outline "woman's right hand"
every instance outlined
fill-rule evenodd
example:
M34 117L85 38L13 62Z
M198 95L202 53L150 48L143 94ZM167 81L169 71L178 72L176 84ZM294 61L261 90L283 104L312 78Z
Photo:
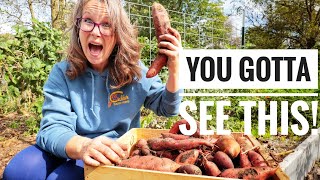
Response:
M127 154L127 146L104 136L100 136L93 139L87 139L84 143L83 141L82 147L80 153L81 158L84 162L85 163L92 166L98 166L101 164L109 165L115 163L115 164L119 164L120 163L122 159L126 158Z
M109 165L112 164L120 164L121 160L127 157L127 153L128 147L125 145L115 141L107 137L103 136L99 136L93 139L88 138L80 136L73 136L69 141L66 146L66 152L69 158L76 159L83 159L84 163L92 166L98 166L101 164Z

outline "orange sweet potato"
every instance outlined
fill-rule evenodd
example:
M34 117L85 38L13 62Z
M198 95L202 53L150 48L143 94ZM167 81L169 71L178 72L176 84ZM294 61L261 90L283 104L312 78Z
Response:
M152 8L152 13L153 21L155 29L155 33L159 44L159 36L165 34L169 33L168 30L169 27L171 27L169 18L168 14L166 10L161 4L157 3L153 3ZM167 63L168 58L166 55L160 54L158 53L155 59L151 65L146 75L147 78L149 78L153 77L159 73L163 66L165 66Z
M190 129L190 126L188 122L186 121L188 120L182 119L180 120L173 124L173 125L169 131L169 133L178 134L183 134L180 132L179 125L186 124L186 128L189 129ZM198 121L197 122L197 131L191 136L194 137L199 138L200 136L200 128L199 130L200 125Z
M133 147L131 151L130 156L139 155L145 156L147 155L151 155L151 153L146 140L144 139L140 139L140 141L139 139Z
M188 122L186 121L188 120L182 119L178 121L173 124L169 131L169 133L177 134L181 134L179 127L179 125L184 124L186 124L187 129L190 129L190 126Z
M263 167L268 166L266 162L262 156L258 153L253 150L250 150L248 153L248 157L251 163L254 167Z
M135 147L139 149L141 149L148 146L147 141L144 139L139 139L134 146Z
M241 169L242 168L252 167L252 166L247 154L240 153L239 155L240 157L239 161Z
M179 154L180 153L176 150L162 150L160 151L154 151L156 156L161 157L167 158L173 160L177 159L176 158Z
M187 165L183 165L178 168L176 172L178 173L191 174L198 175L202 175L202 171L201 170L198 166L191 164L185 164Z
M192 149L181 153L176 157L175 162L181 165L190 164L195 164L196 160L197 162L197 158L198 158L200 153L199 150L195 149Z
M214 162L209 161L205 158L203 158L202 163L202 165L205 171L206 175L211 176L218 176L221 172L220 170Z
M240 137L237 137L236 140L240 146L241 147L241 151L244 152L248 151L249 150L253 149L253 146L250 140L244 136Z
M121 161L121 163L117 166L132 168L149 170L153 170L165 172L175 172L180 166L179 164L167 158L161 158L154 156L133 156L133 157Z
M140 149L136 149L132 151L131 150L130 157L135 156L139 156L141 154L141 150Z
M274 175L277 169L278 168L264 167L251 167L249 168L239 168L227 169L220 174L219 177L234 178L241 179L260 180L265 180Z
M188 136L180 134L166 133L161 133L162 137L165 138L172 138L176 140L181 140L190 138L190 136Z
M240 146L236 140L231 136L227 135L224 135L219 137L215 145L218 147L219 151L222 151L229 155L232 159L236 158L239 155L240 151Z
M162 150L188 150L196 148L202 145L212 147L214 146L214 144L206 140L198 138L192 138L181 140L177 140L170 138L152 138L147 140L148 144L148 146L153 150L157 150L155 151Z
M225 153L221 151L219 151L215 153L213 161L220 169L225 169L234 168L234 165L230 157Z

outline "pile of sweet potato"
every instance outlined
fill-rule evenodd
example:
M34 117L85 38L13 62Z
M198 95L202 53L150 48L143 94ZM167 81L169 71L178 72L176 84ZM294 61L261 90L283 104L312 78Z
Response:
M161 137L157 137L149 139L141 139L132 146L130 153L129 158L122 161L118 166L141 169L154 170L166 172L173 172L200 175L215 176L219 177L245 179L267 179L273 176L278 168L272 168L268 166L264 159L259 153L248 138L244 136L235 138L232 136L222 135L215 138L211 136L201 136L198 130L194 135L190 136L182 135L177 127L181 124L187 124L186 120L181 120L175 123L168 133L162 133Z

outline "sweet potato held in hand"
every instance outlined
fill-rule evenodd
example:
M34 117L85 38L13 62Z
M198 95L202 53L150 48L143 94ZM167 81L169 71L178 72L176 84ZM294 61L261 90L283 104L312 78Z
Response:
M169 33L168 30L169 27L171 27L169 18L168 14L166 10L161 4L157 3L153 3L152 8L152 13L153 21L155 29L155 33L159 44L159 36L165 34ZM165 66L167 63L168 58L166 55L160 54L158 53L156 57L150 67L146 75L147 78L149 78L153 77L159 73L163 66Z

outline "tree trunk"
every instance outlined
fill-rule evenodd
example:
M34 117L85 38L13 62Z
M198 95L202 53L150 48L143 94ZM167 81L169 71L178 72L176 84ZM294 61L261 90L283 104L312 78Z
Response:
M57 22L58 18L59 4L58 0L51 0L51 18L52 26L53 28L57 28L58 23Z
M65 3L66 0L59 0L59 10L58 14L59 12L58 17L59 29L63 30L63 29L67 28L64 26L66 25L65 20L65 13L66 3L65 5L66 1Z
M64 18L65 12L64 14L64 9L66 5L65 2L65 0L51 0L51 11L52 27L55 28L63 30L65 27Z

